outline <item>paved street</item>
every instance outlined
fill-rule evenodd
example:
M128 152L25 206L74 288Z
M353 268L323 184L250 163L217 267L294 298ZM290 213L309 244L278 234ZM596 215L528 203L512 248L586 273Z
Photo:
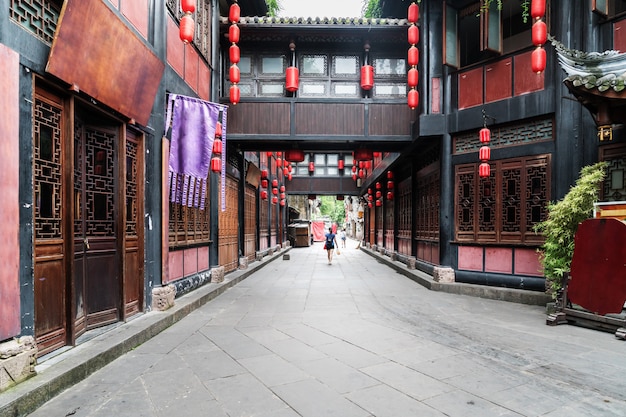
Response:
M393 270L350 244L329 266L320 242L309 248L292 248L289 260L277 259L145 343L107 365L30 414L37 417L128 416L294 417L537 416L626 416L626 343L607 333L566 325L551 327L545 325L545 308L430 291Z

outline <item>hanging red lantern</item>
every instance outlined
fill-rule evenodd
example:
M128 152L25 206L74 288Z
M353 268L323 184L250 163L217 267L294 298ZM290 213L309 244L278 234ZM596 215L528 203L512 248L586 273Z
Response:
M240 29L237 24L232 24L229 28L229 33L228 37L230 42L233 43L238 43L240 39Z
M221 138L222 136L222 126L221 122L218 121L216 124L215 137L217 138Z
M531 57L531 65L532 71L538 74L544 71L546 66L546 52L543 48L539 47L532 52Z
M414 25L410 25L408 29L408 43L411 45L417 45L419 42L419 30L418 26Z
M240 91L238 86L233 84L230 88L230 100L231 104L236 105L240 100Z
M281 167L283 165L283 161L282 158L278 157L277 157L276 161L276 165L277 167Z
M292 166L290 163L288 166L288 171L290 174L293 170Z
M419 62L419 51L417 47L413 45L409 48L408 53L408 57L407 61L410 67L411 66L417 66Z
M357 174L355 173L352 174L352 178L355 182L357 179Z
M407 76L407 83L409 87L414 88L418 85L418 74L419 76L418 70L414 67L413 67L409 69Z
M371 160L367 160L365 161L364 162L364 169L369 170L371 170L372 163Z
M344 168L344 161L343 159L339 159L338 162L338 168L339 170L343 170Z
M484 162L480 164L479 169L479 176L482 178L489 177L490 175L490 166L488 163Z
M191 14L188 13L181 17L180 21L179 30L179 36L182 41L186 44L192 42L194 38L195 25Z
M298 80L299 74L298 68L294 66L291 66L286 69L286 90L290 92L294 92L298 90L299 78Z
M365 175L363 169L359 169L358 173L358 177L361 179L363 179Z
M386 173L387 179L393 179L393 171L387 171L387 175Z
M240 19L240 7L237 3L233 3L230 7L229 12L229 20L231 23L235 23L239 21Z
M354 151L354 157L355 159L360 161L359 164L363 161L370 160L373 158L373 152L369 149L365 149L361 148Z
M407 14L408 16L408 21L411 23L417 23L417 22L419 18L419 6L414 2L409 5Z
M273 152L267 151L266 154L267 158L271 158L273 156Z
M212 157L210 163L211 171L216 173L221 171L221 159L218 157Z
M388 180L390 181L387 181L387 190L390 190L394 188L394 182L392 180Z
M305 158L304 152L301 150L287 150L285 153L285 159L291 162L303 162Z
M292 175L290 172L288 175L288 180L291 181L292 179Z
M381 157L381 152L373 152L372 154L373 158L377 158Z
M376 207L381 207L382 205L382 201L381 199L377 199L375 205L376 203Z
M375 188L378 190L380 190L382 188L382 184L380 182L376 182L375 184Z
M363 65L361 68L361 88L364 90L371 90L374 84L374 71L373 66L369 65Z
M278 188L274 188L273 186L272 190L272 194L274 195L278 195Z
M285 176L289 175L289 168L285 167L284 169L283 167L283 175Z
M235 83L235 84L240 82L240 70L236 64L232 64L229 70L229 79L231 83Z
M358 166L354 165L352 167L352 172L355 173L357 172L357 167Z
M362 160L360 161L358 161L358 168L360 169L364 168L364 161Z
M540 46L546 43L547 39L547 30L546 23L541 20L537 20L532 26L532 41L535 46Z
M223 145L222 140L218 139L215 139L213 145L213 151L212 151L214 155L221 155L222 153Z
M387 200L391 200L389 201L393 200L393 192L389 191L388 193L387 191Z
M370 210L373 206L371 202L369 204L368 202L368 207Z
M263 188L267 188L268 186L268 180L266 179L262 179L261 182L261 187Z
M280 193L279 197L280 197L281 200L284 200L286 197L285 193Z
M408 101L407 99L408 104L411 109L415 109L418 105L419 101L419 94L417 90L413 89L411 89L408 93Z
M282 153L283 154L281 151L277 151L276 153L277 157L282 157Z
M482 127L484 128L480 129L479 134L480 142L485 144L490 142L490 130L486 127Z
M195 11L196 5L196 1L194 0L181 0L180 5L181 3L181 10L185 13L194 13Z
M268 194L266 190L262 190L260 194L262 200L267 200L268 196Z
M378 199L382 197L382 192L380 191L376 191L375 197Z
M267 169L263 169L262 171L261 169L261 178L263 179L267 179L268 177L268 173Z
M281 185L280 188L279 187L281 193L285 192L285 186L283 185Z
M280 206L283 207L284 207L286 203L285 200L286 199L281 199L280 202Z
M315 169L314 162L312 161L310 162L309 163L309 168L308 166L309 173L313 173Z
M239 63L240 61L240 49L238 45L234 44L232 44L229 49L229 58L231 63Z
M278 202L278 198L277 196L273 196L271 202L272 200L272 204L277 204Z
M490 160L490 148L487 146L482 146L479 150L479 159L484 162Z
M374 199L373 195L369 194L368 197L368 199L370 202L374 200Z
M276 188L277 186L278 188L278 181L277 179L273 179L272 182L272 187Z
M533 19L538 19L544 16L546 7L545 0L532 0L531 3L531 15Z

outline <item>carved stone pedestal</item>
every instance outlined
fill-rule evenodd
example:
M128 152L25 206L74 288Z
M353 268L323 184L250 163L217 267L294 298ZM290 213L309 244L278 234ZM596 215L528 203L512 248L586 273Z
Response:
M176 287L173 285L166 285L168 286L154 288L152 291L152 309L158 311L164 311L170 308L175 305Z
M225 272L224 267L220 266L211 269L211 282L214 283L220 283L224 281Z
M0 344L0 392L5 390L35 375L36 375L35 368L37 351L36 344L32 336L25 336L18 339Z

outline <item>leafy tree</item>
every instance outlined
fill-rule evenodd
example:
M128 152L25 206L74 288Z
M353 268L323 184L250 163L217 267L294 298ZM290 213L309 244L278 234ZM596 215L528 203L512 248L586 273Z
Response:
M380 3L380 0L364 0L362 13L365 18L382 18L382 11Z
M268 9L268 15L274 17L282 10L282 6L280 2L280 0L266 0L266 2Z
M345 220L345 207L342 201L338 201L335 197L331 196L320 196L320 212L323 216L327 216L334 222L341 226Z
M592 216L593 205L598 199L600 185L605 178L606 162L600 162L582 168L579 178L562 200L548 204L548 214L546 219L535 226L535 231L544 233L545 241L541 248L541 261L549 288L553 298L557 297L562 285L564 274L569 273L574 250L574 238L579 224Z

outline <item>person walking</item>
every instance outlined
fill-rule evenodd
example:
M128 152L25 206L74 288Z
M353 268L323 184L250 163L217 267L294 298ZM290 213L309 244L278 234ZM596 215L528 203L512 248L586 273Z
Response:
M337 245L336 236L333 232L331 226L328 230L328 232L325 236L326 240L325 241L324 249L326 249L327 250L328 262L329 265L332 264L332 259L335 246L335 245L339 246Z
M341 232L340 233L340 238L342 242L342 248L346 248L346 233L345 228L342 228Z

